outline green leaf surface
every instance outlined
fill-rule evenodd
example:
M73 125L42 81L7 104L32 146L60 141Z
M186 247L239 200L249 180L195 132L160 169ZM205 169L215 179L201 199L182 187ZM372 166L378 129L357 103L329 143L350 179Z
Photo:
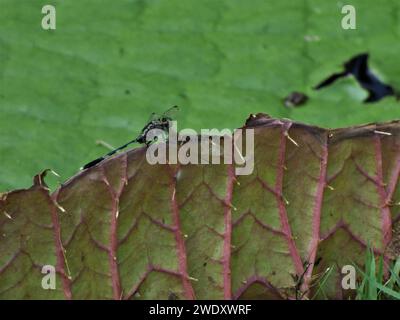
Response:
M246 128L255 130L254 172L246 176L235 175L233 164L185 165L160 164L150 165L146 158L146 147L139 148L120 154L74 176L50 196L42 175L36 176L33 188L2 194L0 204L0 232L4 240L0 242L0 298L60 298L60 291L51 292L41 289L40 266L49 264L57 266L58 290L62 290L65 298L82 299L167 299L172 297L182 299L280 299L319 296L344 299L356 293L341 289L341 267L354 262L363 267L365 247L369 244L377 255L385 255L386 262L393 258L386 250L392 242L392 226L399 218L400 122L373 124L345 129L327 130L290 121L274 119L261 114L248 119ZM324 280L323 290L314 284L326 273L327 268L334 268Z
M180 127L205 128L236 128L249 113L262 112L327 127L340 127L369 122L400 118L400 106L394 98L387 98L375 104L365 105L361 103L366 94L352 79L345 79L324 90L313 92L312 87L332 73L340 70L341 64L355 54L369 51L373 70L388 83L400 88L398 53L400 49L400 7L397 0L386 0L382 3L372 0L352 0L357 12L357 30L341 29L341 7L338 2L313 0L295 1L290 0L272 1L259 0L249 3L238 0L168 1L132 0L102 1L52 1L57 11L57 30L47 31L41 29L41 8L46 3L40 0L0 0L0 191L20 188L29 183L31 176L47 167L59 173L63 180L74 174L81 165L104 153L104 149L95 145L95 141L101 139L117 147L137 135L151 112L160 112L176 103L183 108ZM281 101L293 90L305 92L311 98L302 108L286 109Z

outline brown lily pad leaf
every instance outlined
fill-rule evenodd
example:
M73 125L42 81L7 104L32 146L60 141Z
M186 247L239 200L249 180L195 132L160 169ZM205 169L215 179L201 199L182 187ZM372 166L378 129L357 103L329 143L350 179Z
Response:
M146 148L138 148L118 155L74 176L50 196L43 182L43 174L36 177L33 188L2 194L0 204L0 298L145 299L291 299L312 297L315 292L315 284L328 267L335 269L327 284L325 295L330 298L345 298L352 294L341 288L341 267L354 262L362 266L366 245L371 244L377 254L386 254L386 263L392 258L387 249L392 240L392 226L400 217L400 188L398 183L400 170L400 122L367 125L344 129L328 130L258 114L249 118L244 128L254 128L255 136L254 170L251 175L236 176L233 164L205 165L150 165L146 160ZM41 286L43 275L40 268L44 265L54 265L56 269L56 290L44 290Z

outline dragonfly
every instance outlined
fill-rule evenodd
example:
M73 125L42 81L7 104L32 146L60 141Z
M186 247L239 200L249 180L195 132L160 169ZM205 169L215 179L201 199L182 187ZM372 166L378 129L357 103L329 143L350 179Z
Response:
M173 119L174 113L179 110L179 106L173 106L160 115L152 113L147 123L143 128L138 136L134 139L115 149L111 151L105 155L94 160L88 163L81 168L81 170L84 170L94 166L113 155L119 151L134 143L145 144L148 146L158 138L156 137L151 140L147 140L147 135L149 131L154 129L158 129L166 133L169 129L170 123Z

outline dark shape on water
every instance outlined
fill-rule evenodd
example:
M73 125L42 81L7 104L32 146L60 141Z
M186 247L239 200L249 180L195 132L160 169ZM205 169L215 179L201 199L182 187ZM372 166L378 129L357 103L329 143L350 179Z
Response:
M344 71L337 73L335 73L330 76L317 85L314 89L318 90L325 87L330 85L339 79L351 75L353 75L360 85L363 88L368 91L369 95L365 101L365 103L376 102L380 100L386 96L391 96L396 94L393 87L382 82L372 73L368 66L368 53L363 53L353 57L348 61L344 65Z
M149 131L154 129L158 129L168 133L170 122L172 120L171 113L178 110L178 106L174 106L166 111L161 115L159 115L152 113L145 127L141 131L138 137L115 149L111 151L105 155L94 160L88 163L81 168L82 170L87 169L94 166L102 161L107 158L113 155L117 152L125 148L129 145L133 143L137 143L144 144L147 146L155 140L148 141L146 136Z
M286 107L295 107L300 106L306 103L308 99L308 97L306 94L299 92L293 91L295 92L290 93L284 100L284 103Z

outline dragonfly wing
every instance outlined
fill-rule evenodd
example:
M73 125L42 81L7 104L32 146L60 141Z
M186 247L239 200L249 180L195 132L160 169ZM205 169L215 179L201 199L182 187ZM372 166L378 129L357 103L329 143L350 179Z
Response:
M147 124L150 123L150 122L155 120L159 118L160 117L157 113L153 112L154 113L151 113L148 119Z
M174 106L170 108L164 112L162 116L163 118L172 119L176 118L176 116L179 110L179 108L178 106Z

